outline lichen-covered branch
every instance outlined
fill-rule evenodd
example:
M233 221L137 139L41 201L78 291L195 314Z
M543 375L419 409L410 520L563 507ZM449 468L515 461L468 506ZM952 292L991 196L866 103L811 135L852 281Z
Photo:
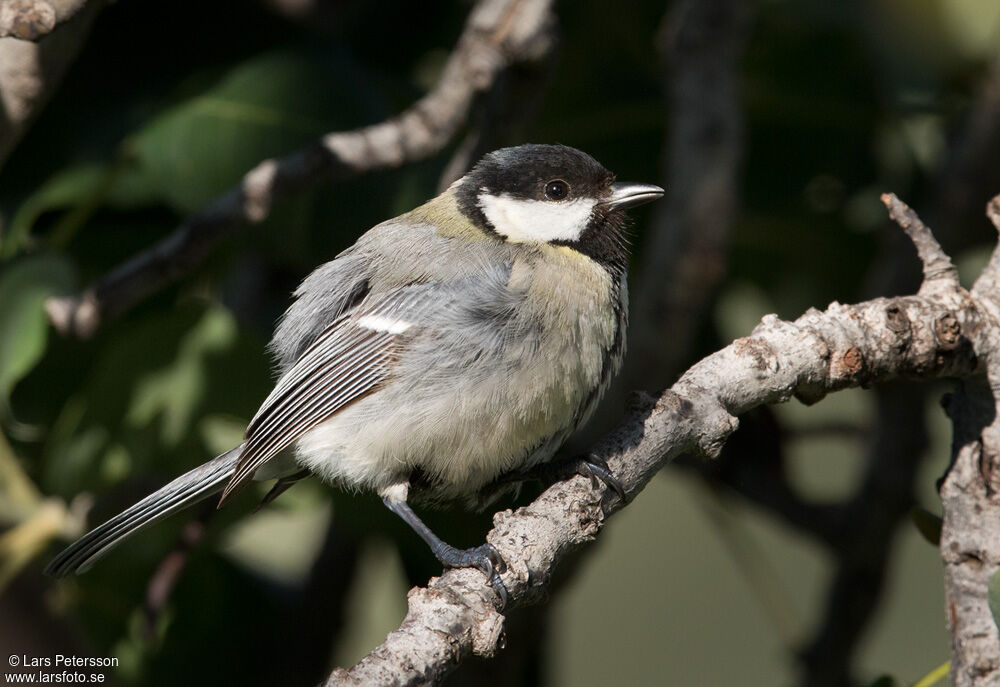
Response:
M364 173L394 168L433 155L450 142L463 125L476 95L491 88L500 72L511 63L532 59L548 48L552 0L479 0L472 10L460 40L447 61L437 85L407 110L384 122L350 131L330 133L310 146L283 158L266 160L247 173L239 184L190 218L165 239L127 261L76 296L49 300L46 307L52 323L62 333L86 337L93 333L102 321L123 311L197 266L218 242L244 226L266 220L275 203L321 180L342 179Z
M792 323L767 315L749 337L739 339L693 366L670 389L656 395L636 394L624 422L592 448L595 455L606 459L632 500L669 459L686 452L716 457L738 422L738 416L758 406L796 398L812 404L833 391L900 378L968 377L983 372L983 362L1000 340L1000 326L995 315L995 292L978 298L951 279L941 278L926 282L917 295L873 300L854 305L831 304L825 311L810 310ZM351 670L338 669L329 677L328 685L371 684L423 685L437 683L470 653L489 658L504 644L504 617L495 607L496 598L477 570L451 570L409 593L409 611L401 626ZM513 607L543 600L555 565L571 551L594 539L607 517L626 505L599 485L578 477L552 486L524 508L497 513L488 538L509 565L503 577ZM926 228L910 228L926 271L939 276L946 257ZM985 593L977 600L985 607Z

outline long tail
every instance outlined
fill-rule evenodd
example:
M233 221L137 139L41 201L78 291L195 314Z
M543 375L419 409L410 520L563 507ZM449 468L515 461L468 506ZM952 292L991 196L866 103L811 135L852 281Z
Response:
M222 490L235 471L243 446L241 445L186 473L86 534L57 555L44 570L46 574L57 577L85 571L128 537L142 529L182 509L199 502Z

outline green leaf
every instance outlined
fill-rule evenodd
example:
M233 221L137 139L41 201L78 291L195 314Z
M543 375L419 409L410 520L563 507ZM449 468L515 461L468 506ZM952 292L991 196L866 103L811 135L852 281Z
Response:
M59 171L35 191L28 199L23 202L14 216L0 248L0 257L9 258L27 246L33 226L44 213L54 210L69 207L96 193L107 171L105 165L91 164L71 168Z
M988 603L995 623L1000 627L1000 569L992 574L988 586Z
M367 119L370 108L364 101L365 94L357 87L367 81L345 60L334 61L315 59L292 53L272 53L249 61L233 69L212 87L166 111L137 133L129 143L145 171L160 190L166 201L182 214L197 209L232 186L250 169L264 159L289 153L333 127L350 126ZM353 98L339 99L337 93L350 93Z
M913 507L910 511L910 518L922 536L930 543L935 546L939 546L942 526L942 517L920 507Z
M0 404L8 405L11 392L17 383L36 365L43 355L48 341L48 323L44 307L45 300L51 296L69 292L74 286L73 268L65 259L52 255L33 257L13 264L0 273Z
M237 321L228 310L212 302L190 301L121 321L109 334L73 387L62 390L63 409L49 427L45 444L41 485L46 492L70 496L84 490L105 488L133 475L152 471L164 477L173 476L240 442L245 424L272 386L261 339L238 329ZM228 420L226 428L218 421L211 429L211 441L230 442L206 445L205 421L210 418Z
M119 208L130 208L149 203L154 199L152 188L146 179L134 169L128 169L124 160L119 162L85 163L58 171L21 204L13 218L0 246L0 258L9 258L28 246L33 228L41 216L52 211L71 209L53 231L55 244L63 242L99 207L104 204Z
M936 685L946 678L950 671L950 661L946 661L936 667L915 683L912 687L932 687Z
M206 311L200 322L186 334L180 344L176 357L168 367L148 373L136 381L127 421L135 427L150 425L157 416L162 419L161 440L165 446L174 446L187 434L194 419L193 414L205 392L207 373L205 366L210 355L227 349L233 345L237 332L235 322L228 311L219 308Z

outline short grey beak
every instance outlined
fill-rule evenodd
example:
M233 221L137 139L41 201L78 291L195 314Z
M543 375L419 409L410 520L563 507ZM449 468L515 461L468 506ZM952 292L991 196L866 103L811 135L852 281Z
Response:
M611 209L626 209L653 201L663 196L665 192L662 188L654 185L637 183L619 182L612 184L612 192L610 197L604 201Z

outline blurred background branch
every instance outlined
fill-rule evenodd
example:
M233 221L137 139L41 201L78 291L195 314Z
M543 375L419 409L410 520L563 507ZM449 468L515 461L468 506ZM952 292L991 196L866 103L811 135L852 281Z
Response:
M393 168L431 156L448 143L464 122L475 95L488 89L507 64L542 57L548 49L551 18L549 11L550 0L479 0L471 13L465 30L443 69L439 83L412 107L390 120L353 131L330 133L311 146L283 158L264 160L245 175L239 184L190 218L170 236L115 269L78 296L51 299L46 307L54 326L62 333L89 337L104 319L117 315L160 288L181 277L207 257L215 244L247 223L260 223L269 216L275 203L321 180L336 180L368 172Z
M744 148L744 112L740 72L756 3L743 0L686 0L673 5L660 26L658 40L668 106L669 137L662 153L667 193L664 203L656 209L648 235L644 237L631 329L631 355L625 375L627 389L644 384L666 385L682 368L726 271L726 255L729 237L740 203L739 175Z

